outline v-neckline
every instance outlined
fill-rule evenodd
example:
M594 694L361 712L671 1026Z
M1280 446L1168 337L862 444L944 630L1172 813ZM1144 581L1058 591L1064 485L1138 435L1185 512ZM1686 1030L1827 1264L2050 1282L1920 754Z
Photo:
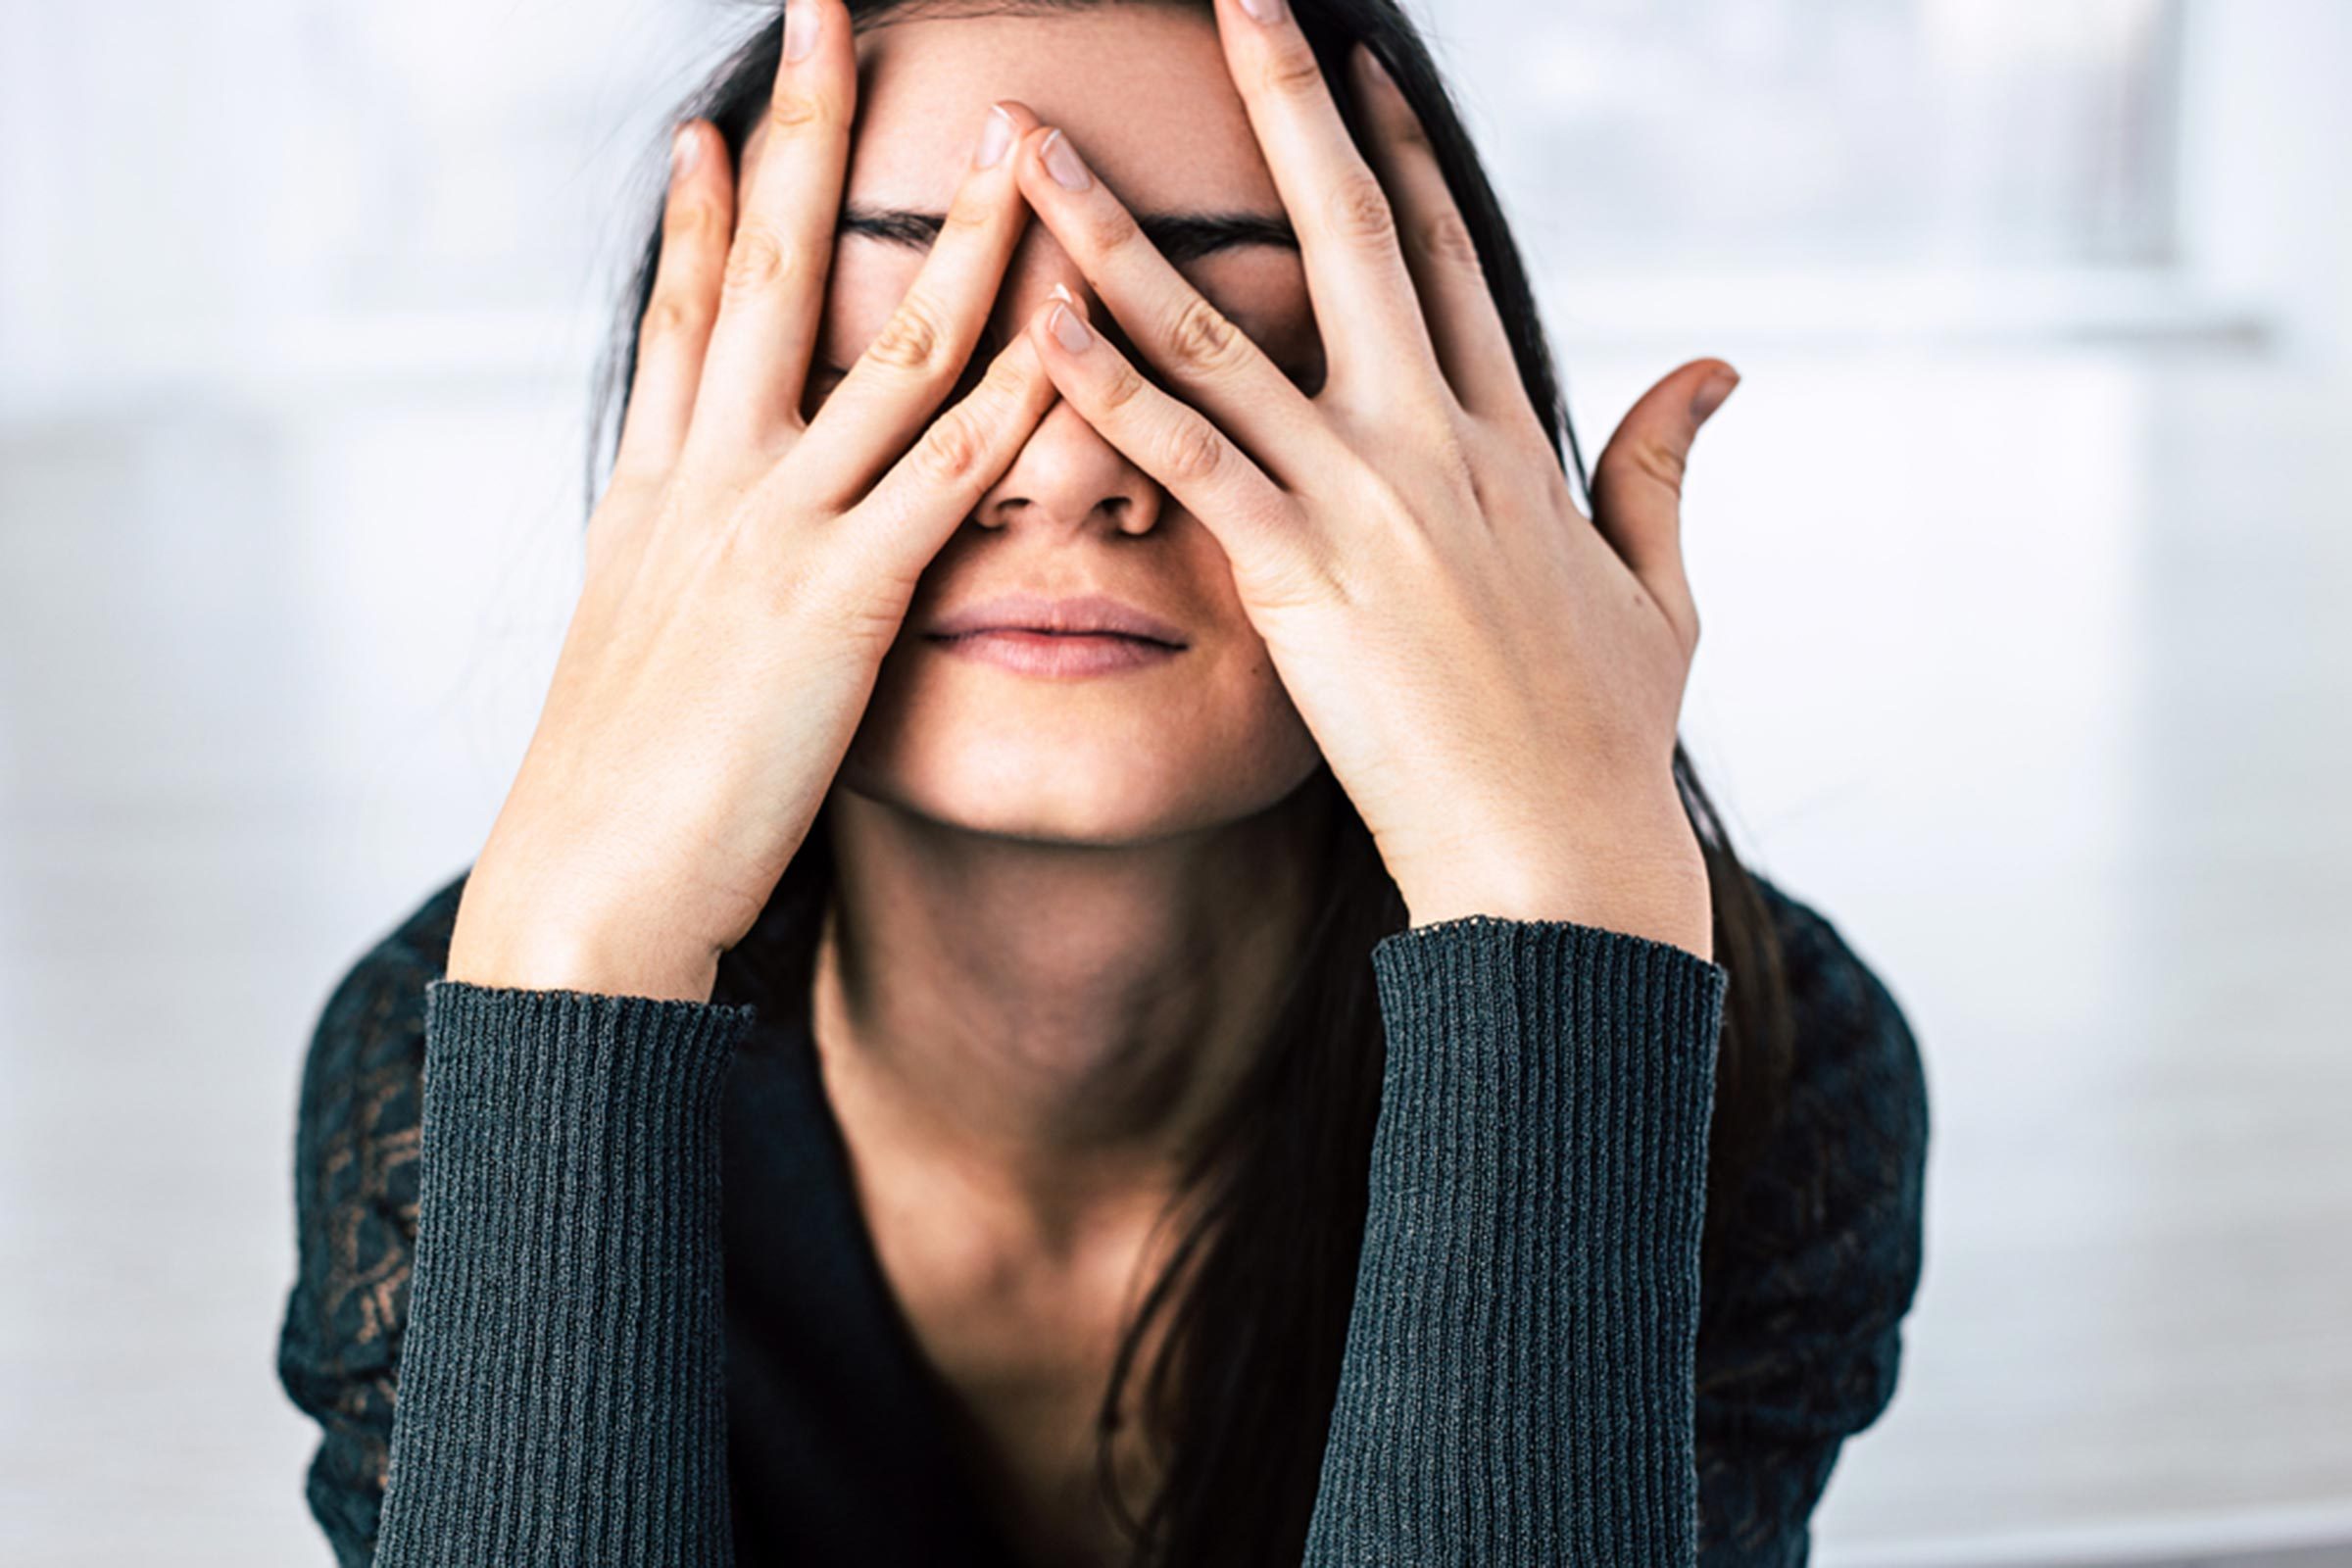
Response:
M793 1323L820 1328L830 1349L855 1361L835 1370L866 1379L857 1390L861 1412L891 1414L902 1446L893 1453L893 1484L927 1487L973 1549L954 1560L980 1568L1025 1568L981 1499L982 1479L950 1437L957 1416L952 1391L929 1362L891 1284L858 1197L847 1137L826 1091L813 1034L810 980L824 890L822 877L789 874L751 936L722 961L719 1000L751 1002L756 1025L739 1049L722 1103L722 1193L727 1269L745 1269L747 1290L727 1289L730 1338L759 1331L742 1312L789 1297ZM775 1264L786 1260L819 1266L791 1280L777 1278Z

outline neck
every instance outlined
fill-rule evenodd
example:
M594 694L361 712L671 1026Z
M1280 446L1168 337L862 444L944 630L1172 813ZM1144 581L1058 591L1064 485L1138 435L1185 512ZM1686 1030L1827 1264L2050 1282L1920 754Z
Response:
M1089 1234L1129 1230L1173 1195L1192 1152L1268 1038L1305 936L1326 793L1304 787L1256 817L1146 845L1109 848L1019 841L958 830L843 790L831 802L834 893L823 917L812 977L811 1022L830 1097L862 1164L925 1168L947 1184L968 1222L1061 1257L1084 1250Z

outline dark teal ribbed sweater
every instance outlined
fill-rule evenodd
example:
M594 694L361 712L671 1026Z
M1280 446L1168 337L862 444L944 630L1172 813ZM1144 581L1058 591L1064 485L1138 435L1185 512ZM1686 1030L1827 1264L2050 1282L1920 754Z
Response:
M1891 1394L1898 1324L1916 1284L1925 1091L1899 1011L1818 915L1775 895L1821 1076L1791 1099L1844 1084L1844 1114L1881 1130L1840 1183L1794 1167L1820 1151L1819 1128L1788 1135L1787 1161L1813 1186L1781 1281L1759 1274L1714 1363L1700 1353L1699 1241L1725 969L1672 946L1582 924L1472 917L1392 935L1370 953L1388 1045L1357 1288L1305 1557L1312 1564L1687 1565L1701 1561L1802 1561L1807 1514L1842 1438L1872 1420ZM765 1559L829 1564L771 1497L731 1497L730 1489L847 1461L761 1459L760 1403L758 1361L796 1353L743 1341L742 1291L861 1299L839 1272L844 1227L754 1243L721 1203L761 1179L721 1174L756 1154L757 1133L726 1136L731 1074L760 1019L757 1005L483 988L441 980L430 957L383 1006L419 1003L422 1069L414 1144L413 1276L381 1275L371 1300L383 1356L374 1384L339 1363L336 1322L369 1301L354 1219L328 1191L375 1142L337 1144L335 1085L314 1042L297 1161L306 1253L280 1348L286 1386L327 1430L311 1495L347 1561L363 1561L368 1525L376 1564L731 1564L757 1506ZM398 1393L374 1487L335 1492L337 1423L393 1389ZM776 1080L783 1103L822 1092L805 1060ZM801 1267L762 1286L755 1254L782 1248ZM781 1139L817 1124L803 1103L769 1125ZM827 1320L796 1337L858 1336L855 1324ZM1702 1520L1708 1491L1740 1514ZM1770 1223L1775 1196L1768 1171L1757 1212Z

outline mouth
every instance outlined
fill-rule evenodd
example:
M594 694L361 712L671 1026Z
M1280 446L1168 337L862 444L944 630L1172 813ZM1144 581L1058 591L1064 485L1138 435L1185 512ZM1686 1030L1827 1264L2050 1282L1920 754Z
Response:
M1059 599L1020 592L973 604L946 615L926 629L926 635L936 640L956 641L975 636L1020 636L1062 639L1112 639L1143 643L1172 650L1188 646L1181 629L1136 607L1102 593L1090 593Z
M1057 641L1093 642L1131 642L1172 651L1183 648L1185 644L1130 633L1102 630L1072 630L1031 626L1008 625L979 628L956 634L926 633L928 640L944 643L966 642L976 638L1028 638Z
M931 635L926 638L951 656L1035 676L1063 677L1091 676L1146 668L1176 658L1183 646L1122 633L1054 631L1002 626L950 636Z

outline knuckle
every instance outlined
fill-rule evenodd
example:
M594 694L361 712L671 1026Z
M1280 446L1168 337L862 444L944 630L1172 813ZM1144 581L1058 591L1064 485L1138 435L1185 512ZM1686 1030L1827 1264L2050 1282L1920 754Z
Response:
M940 237L952 233L974 234L987 230L994 220L994 215L986 204L967 199L954 201L942 219Z
M765 567L767 577L774 582L780 619L806 617L813 629L832 634L827 640L839 646L861 646L881 633L872 611L870 592L877 571L868 564L862 529L837 528L823 555L801 568L797 576L778 573L771 564ZM898 517L878 518L874 536L896 535Z
M591 518L588 533L592 539L598 536L600 528L606 537L621 530L622 524L616 519L623 514L632 514L650 508L657 497L664 475L651 463L631 451L624 451L616 457L603 497Z
M919 372L935 368L947 340L939 319L937 308L927 299L912 292L901 302L867 351L868 356L881 365L897 369Z
M1370 246L1391 240L1395 232L1395 218L1391 204L1377 177L1367 170L1359 170L1341 178L1332 187L1326 201L1326 217L1332 232L1341 239Z
M724 238L724 216L716 205L708 201L694 200L675 203L669 213L667 237L670 244L682 248L700 248Z
M1474 495L1480 492L1480 478L1478 466L1471 455L1470 444L1442 412L1433 414L1423 421L1422 428L1437 433L1423 438L1427 443L1423 461L1428 470L1441 475L1457 494Z
M1442 263L1473 274L1483 274L1483 267L1473 235L1458 211L1449 206L1427 222L1422 239L1426 251Z
M658 292L650 301L640 327L640 341L689 340L698 335L706 324L706 313L700 305L678 294Z
M789 258L778 236L762 226L747 225L738 230L729 252L722 286L724 297L732 299L773 288L789 270Z
M1169 432L1164 443L1164 460L1170 476L1180 482L1202 482L1213 476L1223 465L1226 448L1223 439L1204 421L1188 418L1176 424Z
M950 411L935 421L915 449L914 466L925 480L942 484L956 484L978 468L987 446L969 410L960 408Z
M1435 154L1435 145L1420 115L1408 103L1396 105L1385 121L1389 133L1406 147L1422 154Z
M1114 413L1127 407L1147 391L1148 383L1132 365L1121 362L1109 372L1102 393L1102 403L1106 412Z
M1179 364L1195 371L1213 372L1229 368L1241 357L1243 337L1231 320L1204 297L1195 293L1186 298L1166 334L1168 351Z
M766 118L773 132L793 133L821 128L831 120L830 104L822 94L779 89L770 96Z
M1306 96L1326 89L1325 77L1311 46L1302 36L1296 36L1269 50L1260 78L1264 87L1275 94L1287 97Z
M969 366L963 378L956 385L962 387L964 378L970 383L954 406L969 412L976 418L993 424L1015 392L1014 378L1001 356L987 364L976 378L969 377Z
M1251 601L1278 608L1319 606L1337 603L1346 606L1362 602L1363 594L1353 583L1343 560L1312 535L1299 540L1297 548L1277 552L1269 563L1257 564L1249 572L1248 591Z
M1679 495L1687 466L1685 457L1667 443L1653 437L1646 437L1636 441L1629 447L1628 458L1636 471Z
M1006 357L1000 356L985 371L964 400L964 405L975 417L993 424L1018 405L1026 378L1022 370Z
M1091 253L1099 256L1113 253L1135 242L1140 236L1140 226L1122 202L1104 202L1091 205L1083 222L1082 237Z

